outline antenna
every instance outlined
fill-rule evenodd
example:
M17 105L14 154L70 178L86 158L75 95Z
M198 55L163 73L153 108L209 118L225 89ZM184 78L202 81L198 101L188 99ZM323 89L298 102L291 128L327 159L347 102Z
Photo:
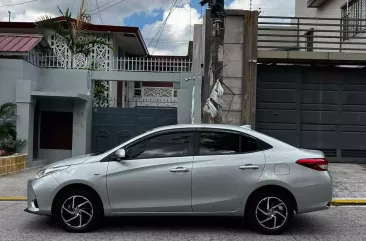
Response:
M250 0L250 11L252 11L252 0Z

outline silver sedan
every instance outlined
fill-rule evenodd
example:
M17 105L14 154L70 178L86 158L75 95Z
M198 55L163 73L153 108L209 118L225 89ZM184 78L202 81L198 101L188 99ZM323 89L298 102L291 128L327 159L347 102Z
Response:
M263 233L272 234L280 233L288 227L294 215L321 210L328 209L332 198L332 180L327 170L328 164L321 151L299 149L244 126L218 125L174 125L155 129L134 138L106 152L73 158L51 164L38 172L34 178L28 182L28 203L27 212L42 215L51 215L69 232L83 232L92 230L104 216L143 215L195 215L234 216L241 217L257 230Z

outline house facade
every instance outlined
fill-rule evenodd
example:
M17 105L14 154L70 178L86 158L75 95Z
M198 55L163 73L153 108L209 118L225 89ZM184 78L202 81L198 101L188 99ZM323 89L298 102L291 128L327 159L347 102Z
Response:
M339 51L336 49L344 49L346 52L365 53L365 42L366 37L365 33L366 19L366 0L295 0L295 17L314 19L312 20L306 20L315 25L308 25L303 33L308 43L308 51L317 51L316 47L326 47L331 48L328 50ZM323 32L323 34L330 38L321 37L319 29L328 30L328 32ZM305 22L304 19L300 22Z
M16 122L18 138L28 140L23 152L28 153L29 165L34 165L35 161L51 162L96 151L102 151L146 130L165 124L191 123L191 115L195 115L196 123L200 121L200 102L196 101L192 108L193 85L200 87L200 82L185 81L192 76L192 59L188 56L150 56L138 28L130 27L86 24L87 33L107 40L113 45L112 49L102 46L94 46L90 56L77 55L72 58L64 43L55 37L45 39L37 33L34 23L10 22L0 22L0 103L11 102L16 103L18 118ZM94 96L95 82L105 87L102 98ZM63 21L62 17L57 20Z
M362 42L362 33L355 35L351 38L345 37L350 32L345 28L355 24L344 25L341 15L325 18L306 16L289 17L285 16L258 16L258 12L239 10L225 10L227 14L224 43L224 58L223 83L224 91L221 122L238 125L250 125L257 130L300 148L322 150L330 161L341 162L366 162L366 130L363 125L366 121L365 109L366 103L366 54L366 42ZM210 60L211 39L210 19L206 18L204 24L195 26L195 39L203 39L200 49L204 56L200 61L200 65L204 66L202 75L204 76L203 91L207 93L212 86ZM295 2L302 2L305 10L315 11L307 8L307 0ZM328 0L323 7L335 1ZM207 98L207 94L202 98L203 104Z

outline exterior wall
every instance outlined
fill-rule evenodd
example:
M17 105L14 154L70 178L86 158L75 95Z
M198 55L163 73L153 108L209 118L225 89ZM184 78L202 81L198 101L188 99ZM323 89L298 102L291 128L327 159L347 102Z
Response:
M21 79L23 79L23 69L24 61L20 60L2 59L0 59L0 104L2 104L6 102L15 102L16 98L16 80Z
M298 17L317 17L317 9L315 8L308 8L307 5L308 0L295 0L295 16Z
M226 20L224 43L224 75L223 82L228 88L224 87L223 105L223 123L241 125L241 98L242 88L241 90L243 75L243 43L244 23L244 19L243 15L232 15L228 14ZM199 25L195 28L194 35L194 39L202 39L202 46L194 46L194 49L200 49L202 55L198 55L194 50L193 63L193 70L196 75L200 74L204 75L205 70L201 69L201 64L208 65L207 61L204 57L210 53L206 52L210 50L208 39L205 39L206 31L205 25ZM205 80L205 88L208 88L209 81ZM206 100L202 99L202 104L205 104ZM202 86L200 84L200 87L196 86L196 90ZM199 95L201 95L201 88L200 90ZM193 43L197 45L197 42ZM202 98L206 98L203 95ZM201 109L201 102L200 107ZM200 120L201 122L201 115Z
M233 96L227 88L225 88L223 99L224 104L223 109L223 121L224 123L240 125L241 123L241 113L242 109L241 102L242 95L243 61L243 44L244 22L244 16L235 16L227 15L226 26L224 41L224 51L225 49L224 58L224 76L223 81L234 94ZM232 103L230 103L232 99Z
M49 69L39 68L23 60L7 59L0 59L0 104L7 102L12 102L17 104L17 112L18 118L16 122L17 128L18 138L28 140L21 153L28 153L28 166L34 165L32 164L33 157L34 115L40 113L35 113L35 102L37 98L32 96L32 91L37 91L54 92L60 95L70 93L87 95L91 93L91 83L90 72L83 70ZM65 98L58 100L53 97L47 97L46 100L42 101L41 110L66 111L74 113L73 134L73 151L53 150L39 150L39 159L46 159L56 161L64 158L87 153L90 149L91 121L91 101L75 101L69 98Z
M43 91L55 91L60 92L75 93L88 94L91 89L91 85L90 80L88 80L89 71L85 70L56 69L40 68L40 74L39 79L36 90Z
M320 8L308 8L307 5L308 0L296 0L295 5L295 16L298 17L314 17L325 18L323 17L332 18L341 18L341 6L343 6L346 2L346 0L329 0L324 3Z

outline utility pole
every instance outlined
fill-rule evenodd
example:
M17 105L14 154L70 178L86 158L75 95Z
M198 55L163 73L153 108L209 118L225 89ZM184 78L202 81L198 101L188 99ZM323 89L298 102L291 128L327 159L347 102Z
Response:
M208 4L208 6L211 11L211 18L212 32L211 39L212 45L210 51L210 68L209 72L210 80L210 91L212 94L213 88L217 82L222 83L223 75L223 67L224 45L225 21L226 14L225 13L225 0L203 0L200 2L201 6ZM222 123L222 109L221 105L222 99L218 102L211 98L211 102L217 110L218 114L213 118L209 114L207 122L212 123Z

